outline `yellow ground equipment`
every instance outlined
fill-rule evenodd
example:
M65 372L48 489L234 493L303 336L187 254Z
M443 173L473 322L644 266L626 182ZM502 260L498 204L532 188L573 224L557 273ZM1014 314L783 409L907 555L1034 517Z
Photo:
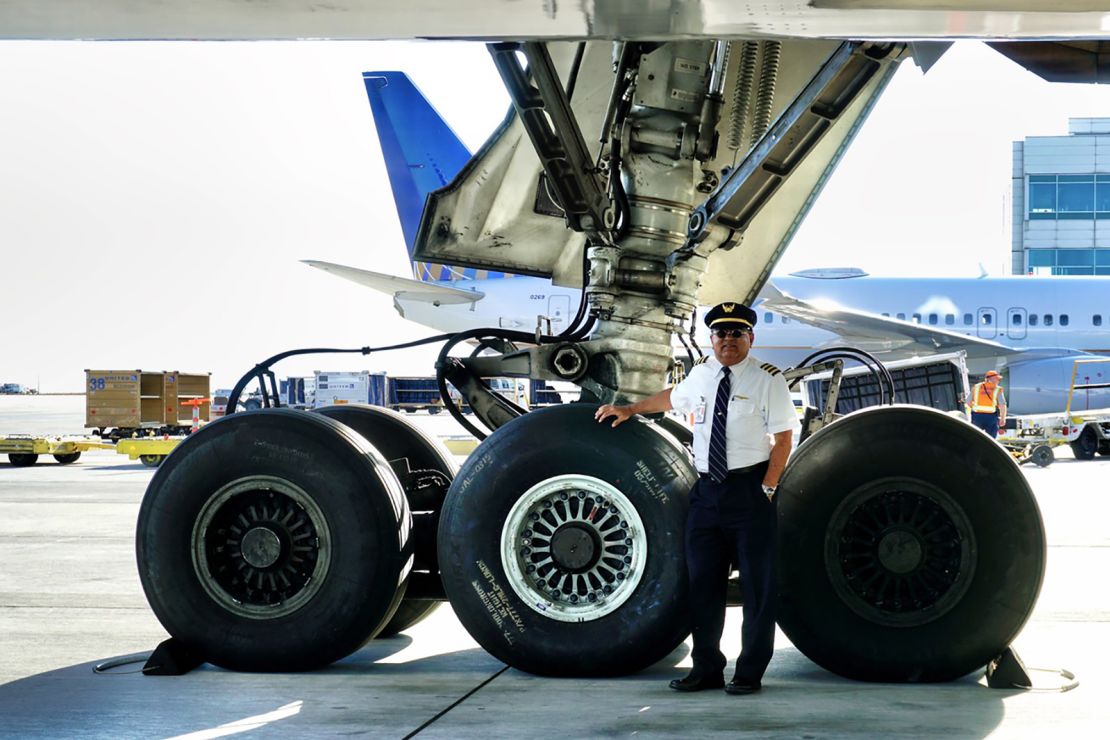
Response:
M53 455L59 464L70 464L77 461L83 452L92 449L113 449L114 445L106 443L95 437L66 436L48 437L34 437L30 435L10 435L0 438L0 454L7 454L11 465L15 467L24 467L36 464L40 455Z

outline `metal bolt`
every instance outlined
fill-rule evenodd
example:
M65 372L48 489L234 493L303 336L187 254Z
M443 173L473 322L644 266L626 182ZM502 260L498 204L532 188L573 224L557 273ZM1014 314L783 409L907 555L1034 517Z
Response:
M611 594L613 589L610 585L606 584L602 589L603 593L607 595Z
M530 574L535 572L536 569L534 564L528 564L526 567L526 572Z
M579 600L578 596L576 594L572 594L570 597L570 601L572 604L576 604Z

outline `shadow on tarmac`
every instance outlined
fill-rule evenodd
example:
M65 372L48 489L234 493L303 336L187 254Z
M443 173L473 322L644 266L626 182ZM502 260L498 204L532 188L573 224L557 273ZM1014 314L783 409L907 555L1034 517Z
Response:
M421 733L433 736L497 738L543 731L563 737L591 737L632 734L651 737L736 736L851 737L932 736L985 737L997 728L1004 715L1003 699L1020 692L991 690L979 685L977 674L946 684L916 685L865 684L838 677L816 666L790 646L778 649L764 682L764 692L748 697L732 697L718 691L681 695L667 689L668 680L684 675L689 646L684 643L662 661L633 676L601 679L552 679L515 671L477 647L400 661L402 651L415 645L409 636L373 641L351 656L327 668L302 675L237 673L206 665L182 677L144 677L140 672L143 658L99 674L92 669L103 661L84 663L0 685L0 735L72 737L178 736L215 737L262 729L268 735L313 736L354 733L377 737L404 737L428 723Z

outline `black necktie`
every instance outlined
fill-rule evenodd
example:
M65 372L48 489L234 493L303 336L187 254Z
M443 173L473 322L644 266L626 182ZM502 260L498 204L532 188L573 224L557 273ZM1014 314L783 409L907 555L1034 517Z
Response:
M728 474L726 435L728 404L730 393L730 371L727 366L722 369L723 375L718 385L714 408L709 449L708 461L709 475L718 483L722 482Z

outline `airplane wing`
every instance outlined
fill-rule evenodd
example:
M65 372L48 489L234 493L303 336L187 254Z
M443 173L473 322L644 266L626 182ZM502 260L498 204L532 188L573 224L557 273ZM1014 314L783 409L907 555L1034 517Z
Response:
M305 260L301 262L316 268L394 297L436 304L436 305L474 303L484 298L485 294L479 291L464 290L439 284L427 283L415 280L317 260Z
M909 355L963 350L969 359L1006 356L1023 352L997 342L943 329L856 310L837 305L817 305L786 294L769 282L762 293L764 299L759 305L780 314L821 329L838 334L845 343L873 352L888 352Z

